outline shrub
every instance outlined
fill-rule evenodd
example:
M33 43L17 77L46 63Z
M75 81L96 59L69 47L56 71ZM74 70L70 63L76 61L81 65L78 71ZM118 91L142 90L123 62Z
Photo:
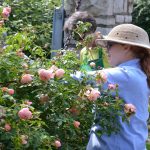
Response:
M133 23L141 27L147 31L150 37L150 13L149 9L150 5L150 1L148 0L137 0L134 5L133 16Z

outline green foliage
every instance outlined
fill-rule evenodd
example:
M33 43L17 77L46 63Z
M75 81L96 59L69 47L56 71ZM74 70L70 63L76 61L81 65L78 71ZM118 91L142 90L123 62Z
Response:
M43 149L54 150L61 146L61 150L83 150L87 145L90 127L93 123L98 124L104 129L100 131L99 136L105 133L109 135L115 132L119 132L119 129L117 116L123 117L124 121L128 121L128 114L124 113L124 106L123 101L118 98L118 90L106 89L104 92L101 87L104 82L103 77L99 74L95 76L88 76L85 71L81 81L75 80L71 74L73 74L80 70L80 62L75 51L67 50L61 50L54 58L50 60L46 58L42 48L35 43L34 40L36 35L30 34L23 28L19 29L15 28L16 32L12 33L6 37L6 46L2 48L0 55L0 135L1 139L0 144L0 149L4 150L15 149L19 150L26 149ZM97 81L101 81L99 84L99 90L103 93L100 95L99 91L95 90L91 81ZM101 113L100 120L94 117L92 111L95 110L98 118ZM5 28L1 28L1 36L6 30ZM116 91L117 98L110 95ZM95 94L91 95L91 91L96 92L97 97L95 99ZM14 1L17 3L24 3L24 1ZM23 52L23 51L30 55L28 58ZM10 27L8 32L11 32ZM29 10L28 8L23 11Z
M133 16L133 23L141 27L147 31L150 37L150 27L149 29L150 25L150 9L149 11L150 5L150 1L148 0L137 0L134 5Z
M119 131L119 127L117 123L116 115L124 115L120 112L123 108L123 102L111 97L111 91L105 92L109 95L101 95L100 99L97 102L89 100L85 94L86 91L92 89L91 85L87 85L87 81L91 79L85 76L82 82L78 82L69 75L80 69L80 63L75 52L76 51L60 51L56 57L51 60L49 60L43 57L36 59L31 63L30 58L27 59L19 55L15 49L18 49L19 45L19 41L25 40L28 46L29 39L25 36L17 36L13 42L8 45L0 55L0 62L1 66L0 77L0 99L1 111L4 110L1 117L0 132L2 148L3 149L56 149L54 145L55 140L61 141L62 145L62 149L69 149L67 150L76 149L85 149L88 139L89 131L92 124L94 122L102 125L105 129L100 132L100 136L104 133L110 134ZM64 78L59 78L55 77L45 81L41 81L38 71L40 68L49 69L54 65L65 70ZM18 115L19 111L23 108L28 108L32 113L33 118L26 120L20 119ZM97 105L96 110L98 114L101 113L103 119L99 122L94 119L92 111L95 104ZM31 74L33 78L32 82L25 84L21 82L23 74ZM11 131L6 131L5 126L8 123L11 127ZM14 89L15 93L12 95L9 94L8 89ZM75 127L74 123L76 121L80 122L80 127ZM21 144L25 141L21 139L26 137L25 144ZM26 102L28 101L32 102L31 105ZM11 36L6 37L10 40ZM105 105L107 103L110 105Z
M150 150L150 144L148 142L146 146L147 148L147 150Z
M40 47L46 51L48 55L50 50L52 34L52 17L54 8L60 6L60 0L54 0L56 1L50 0L37 0L39 1L31 0L6 0L4 5L8 5L11 6L12 10L12 12L9 18L9 21L7 21L7 27L9 28L8 33L10 35L14 34L18 32L25 32L29 35L33 37L34 37L32 41L32 45L37 45L37 47Z

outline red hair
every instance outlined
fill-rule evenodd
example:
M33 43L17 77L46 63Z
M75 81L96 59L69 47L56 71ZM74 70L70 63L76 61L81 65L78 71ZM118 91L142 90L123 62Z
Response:
M147 75L147 80L149 88L150 86L150 51L144 48L133 46L131 46L131 49L133 53L136 57L140 59L140 62L141 68L146 75Z

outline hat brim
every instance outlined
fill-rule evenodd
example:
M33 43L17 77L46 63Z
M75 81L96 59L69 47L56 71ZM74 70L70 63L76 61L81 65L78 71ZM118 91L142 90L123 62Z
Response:
M111 39L112 38L107 38L107 36L104 36L103 39L98 39L96 40L96 44L102 46L103 47L107 47L107 43L109 42L113 42L122 44L126 44L134 46L136 46L150 50L150 46L146 45L133 42L119 40Z

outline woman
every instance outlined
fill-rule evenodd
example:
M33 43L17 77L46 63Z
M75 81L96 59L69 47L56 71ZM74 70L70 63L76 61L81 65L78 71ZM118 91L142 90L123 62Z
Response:
M89 71L94 70L99 70L99 69L104 67L104 63L103 60L106 56L106 54L104 58L104 51L101 47L97 47L96 43L95 43L97 39L103 38L100 32L95 32L95 33L87 35L85 38L86 43L84 48L81 50L80 54L81 66L81 70ZM93 67L92 65L93 62ZM107 60L106 58L105 60ZM106 68L106 65L105 66Z
M91 130L89 142L87 146L87 150L146 150L146 141L148 136L147 121L149 116L148 107L148 101L150 89L150 47L149 38L146 32L141 28L137 26L130 24L124 24L114 27L105 39L101 39L97 40L97 43L107 47L108 54L108 58L110 63L113 68L102 70L106 73L108 80L104 85L103 88L110 83L114 83L119 85L119 96L124 99L125 103L129 103L133 104L136 108L136 114L132 116L129 124L126 123L119 120L121 127L120 132L116 134L112 134L111 136L103 135L100 138L97 134L97 131L101 129L98 125L94 124Z
M102 67L106 64L108 67L107 58L104 54L103 56L103 52L102 48L96 48L95 41L95 40L99 35L101 38L101 34L99 32L95 32L97 27L96 21L94 17L87 12L85 11L78 11L74 13L66 20L66 21L64 25L64 30L68 38L69 37L71 36L76 42L78 41L82 46L85 45L83 42L90 38L91 40L91 42L90 42L80 51L79 52L81 63L81 70L84 70L89 71L95 69L93 70L97 70L98 66ZM89 22L89 26L83 29L81 34L80 23L81 21L85 26L87 22L88 24ZM89 62L95 62L96 66L96 67L91 68L89 64L91 63ZM71 43L67 43L67 48L74 47ZM80 30L80 34L76 31ZM103 63L103 58L106 61L104 62ZM71 40L70 38L69 40Z

